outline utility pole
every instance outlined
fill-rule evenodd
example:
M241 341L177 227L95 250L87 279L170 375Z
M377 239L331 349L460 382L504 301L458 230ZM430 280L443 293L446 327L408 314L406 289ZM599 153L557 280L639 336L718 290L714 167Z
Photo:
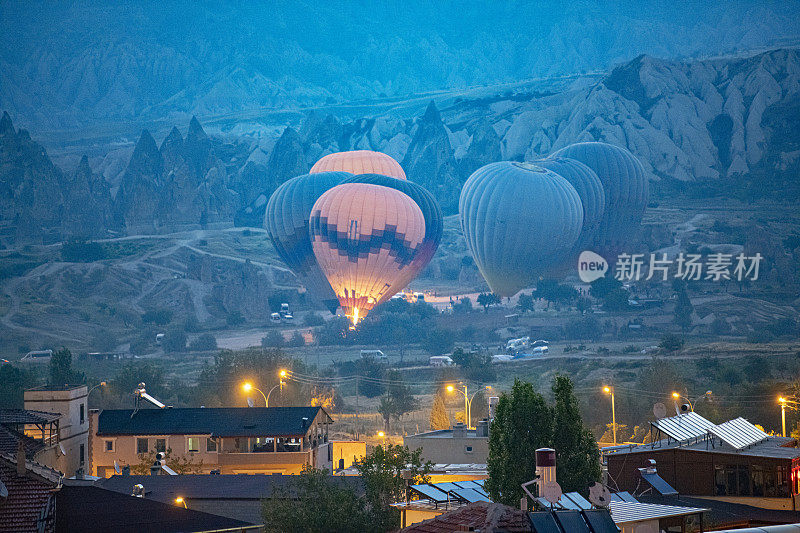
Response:
M356 439L358 439L359 433L359 380L360 376L356 374Z

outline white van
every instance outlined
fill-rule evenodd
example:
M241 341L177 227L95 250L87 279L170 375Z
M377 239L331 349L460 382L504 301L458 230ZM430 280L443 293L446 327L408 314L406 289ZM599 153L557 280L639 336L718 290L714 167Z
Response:
M49 363L52 357L53 353L53 349L48 349L46 350L41 350L31 351L27 352L25 356L20 359L20 363Z
M278 313L271 313L270 317L270 321L274 323L279 323L281 320L281 315Z
M434 367L451 366L455 364L451 357L446 355L444 356L431 356L429 359L429 365Z
M532 349L531 353L534 355L544 355L549 353L549 347L547 346L537 346Z
M361 350L361 358L374 358L379 361L387 361L388 357L380 350Z
M281 303L280 315L283 316L290 314L289 304L287 303Z

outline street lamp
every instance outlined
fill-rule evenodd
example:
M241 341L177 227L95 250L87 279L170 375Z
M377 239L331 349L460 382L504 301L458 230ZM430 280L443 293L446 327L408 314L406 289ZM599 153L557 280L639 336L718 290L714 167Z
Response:
M798 410L798 406L800 406L800 402L794 401L782 396L778 397L778 401L781 406L782 428L782 436L786 437L785 409L788 407L793 409Z
M287 370L279 370L279 383L270 389L266 395L259 389L254 386L251 382L247 382L243 383L242 388L245 393L252 391L250 390L255 390L259 392L262 396L265 402L265 406L269 408L269 399L271 394L275 389L280 387L282 391L282 387L285 383L284 379L287 375Z
M386 435L384 431L378 431L377 434L378 437L382 439L384 449L386 446Z
M262 396L265 402L265 406L269 407L268 406L268 400L266 395L259 389L249 382L245 382L242 386L243 391L246 393L251 391L252 390L259 392Z
M704 394L697 398L693 401L687 396L682 395L677 392L673 391L671 396L676 400L676 404L681 398L687 401L691 412L695 412L694 411L695 404L700 401L704 399L710 399L712 394L712 390L707 390Z
M470 429L471 427L471 405L472 401L477 394L483 390L491 389L491 386L487 386L483 389L480 389L471 396L468 395L468 389L466 384L463 385L463 390L457 389L452 385L447 385L446 390L451 393L457 391L463 395L465 399L465 420L467 424L467 428Z
M92 393L91 392L100 387L104 387L108 384L107 383L106 381L101 381L100 383L90 388L87 393L87 396Z
M174 501L176 505L181 505L185 508L188 509L188 508L183 497L176 497Z
M612 416L612 425L613 441L613 445L616 446L617 444L617 428L615 416L615 401L614 388L610 386L606 386L602 389L606 394L610 394L611 398Z

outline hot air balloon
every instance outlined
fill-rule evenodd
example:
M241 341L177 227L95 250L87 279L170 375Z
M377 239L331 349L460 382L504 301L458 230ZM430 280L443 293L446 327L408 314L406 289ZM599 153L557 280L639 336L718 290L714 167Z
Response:
M533 284L541 274L560 260L576 244L583 222L583 209L580 197L573 186L564 178L555 173L530 163L498 162L489 164L479 169L470 176L461 191L459 209L462 228L467 244L480 271L494 293L500 296L512 296L520 290Z
M312 298L321 302L334 314L338 305L338 300L326 278L316 262L309 235L309 218L314 204L321 195L351 175L344 172L322 172L324 173L302 175L288 180L279 186L272 195L267 203L264 224L270 238L278 254L284 262L296 275Z
M584 164L572 159L560 157L552 157L532 162L536 165L556 173L567 180L575 189L581 199L584 216L580 235L572 250L567 253L562 267L574 266L581 251L591 248L594 243L596 236L605 208L605 195L603 185L595 172Z
M360 183L347 183L336 186L322 195L312 209L309 228L314 254L346 314L355 324L377 304L393 295L393 289L406 274L406 269L410 268L425 236L425 220L419 207L409 196L389 187Z
M441 241L443 230L443 216L438 203L433 195L423 187L411 181L397 179L377 174L363 174L347 178L341 183L366 183L388 187L399 191L410 197L421 209L425 222L425 236L418 252L410 268L406 270L406 276L398 282L402 285L393 289L397 292L405 288L410 281L428 264L433 257Z
M648 184L644 169L639 160L626 149L600 142L587 142L570 145L556 152L550 157L564 157L579 161L594 170L603 185L605 196L605 209L593 245L611 261L633 241L637 233L646 207L648 195Z
M399 163L388 155L378 152L366 150L358 150L356 151L348 151L329 154L323 157L315 163L310 171L311 174L328 171L344 171L353 174L364 174L375 173L399 179L406 180L406 175Z

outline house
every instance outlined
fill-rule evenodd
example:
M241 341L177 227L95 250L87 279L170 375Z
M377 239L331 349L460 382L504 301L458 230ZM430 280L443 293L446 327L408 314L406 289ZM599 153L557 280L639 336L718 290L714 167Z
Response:
M88 415L86 407L87 388L84 384L79 386L41 387L24 391L25 409L0 409L0 452L15 454L18 444L22 442L28 459L55 469L70 477L84 466L87 459L88 447Z
M192 463L195 473L248 474L298 474L305 464L332 470L334 460L339 459L328 445L328 427L332 420L323 407L227 408L174 408L152 409L148 408L94 411L90 412L90 472L101 477L110 477L120 467L138 465L149 454L166 451L171 459L180 459Z
M168 504L173 504L176 498L181 498L188 509L200 511L252 523L261 523L262 500L274 498L293 498L296 494L296 485L300 480L299 476L254 474L248 475L201 475L115 475L107 479L102 478L95 483L96 487L131 496L136 485L141 485L144 498ZM360 477L333 476L332 481L341 487L350 489L360 495L364 494L364 486Z
M436 463L465 464L486 464L488 459L488 420L479 421L475 430L469 429L465 425L460 423L449 429L430 431L404 437L404 445L413 450L418 448L422 450L422 459Z
M197 532L226 531L235 532L258 531L259 527L246 522L192 510L185 508L126 495L96 487L82 485L83 481L65 480L61 473L42 465L25 459L25 448L21 445L16 456L0 453L0 532L29 533L69 533L77 531L88 533L113 531L117 533L139 533L148 531L169 532Z
M650 444L617 446L603 450L603 458L607 466L609 480L618 490L632 491L646 489L652 493L662 493L669 488L682 495L701 497L771 509L800 510L800 450L795 439L767 435L742 418L717 425L692 412L672 417L661 419L653 423L658 439Z

